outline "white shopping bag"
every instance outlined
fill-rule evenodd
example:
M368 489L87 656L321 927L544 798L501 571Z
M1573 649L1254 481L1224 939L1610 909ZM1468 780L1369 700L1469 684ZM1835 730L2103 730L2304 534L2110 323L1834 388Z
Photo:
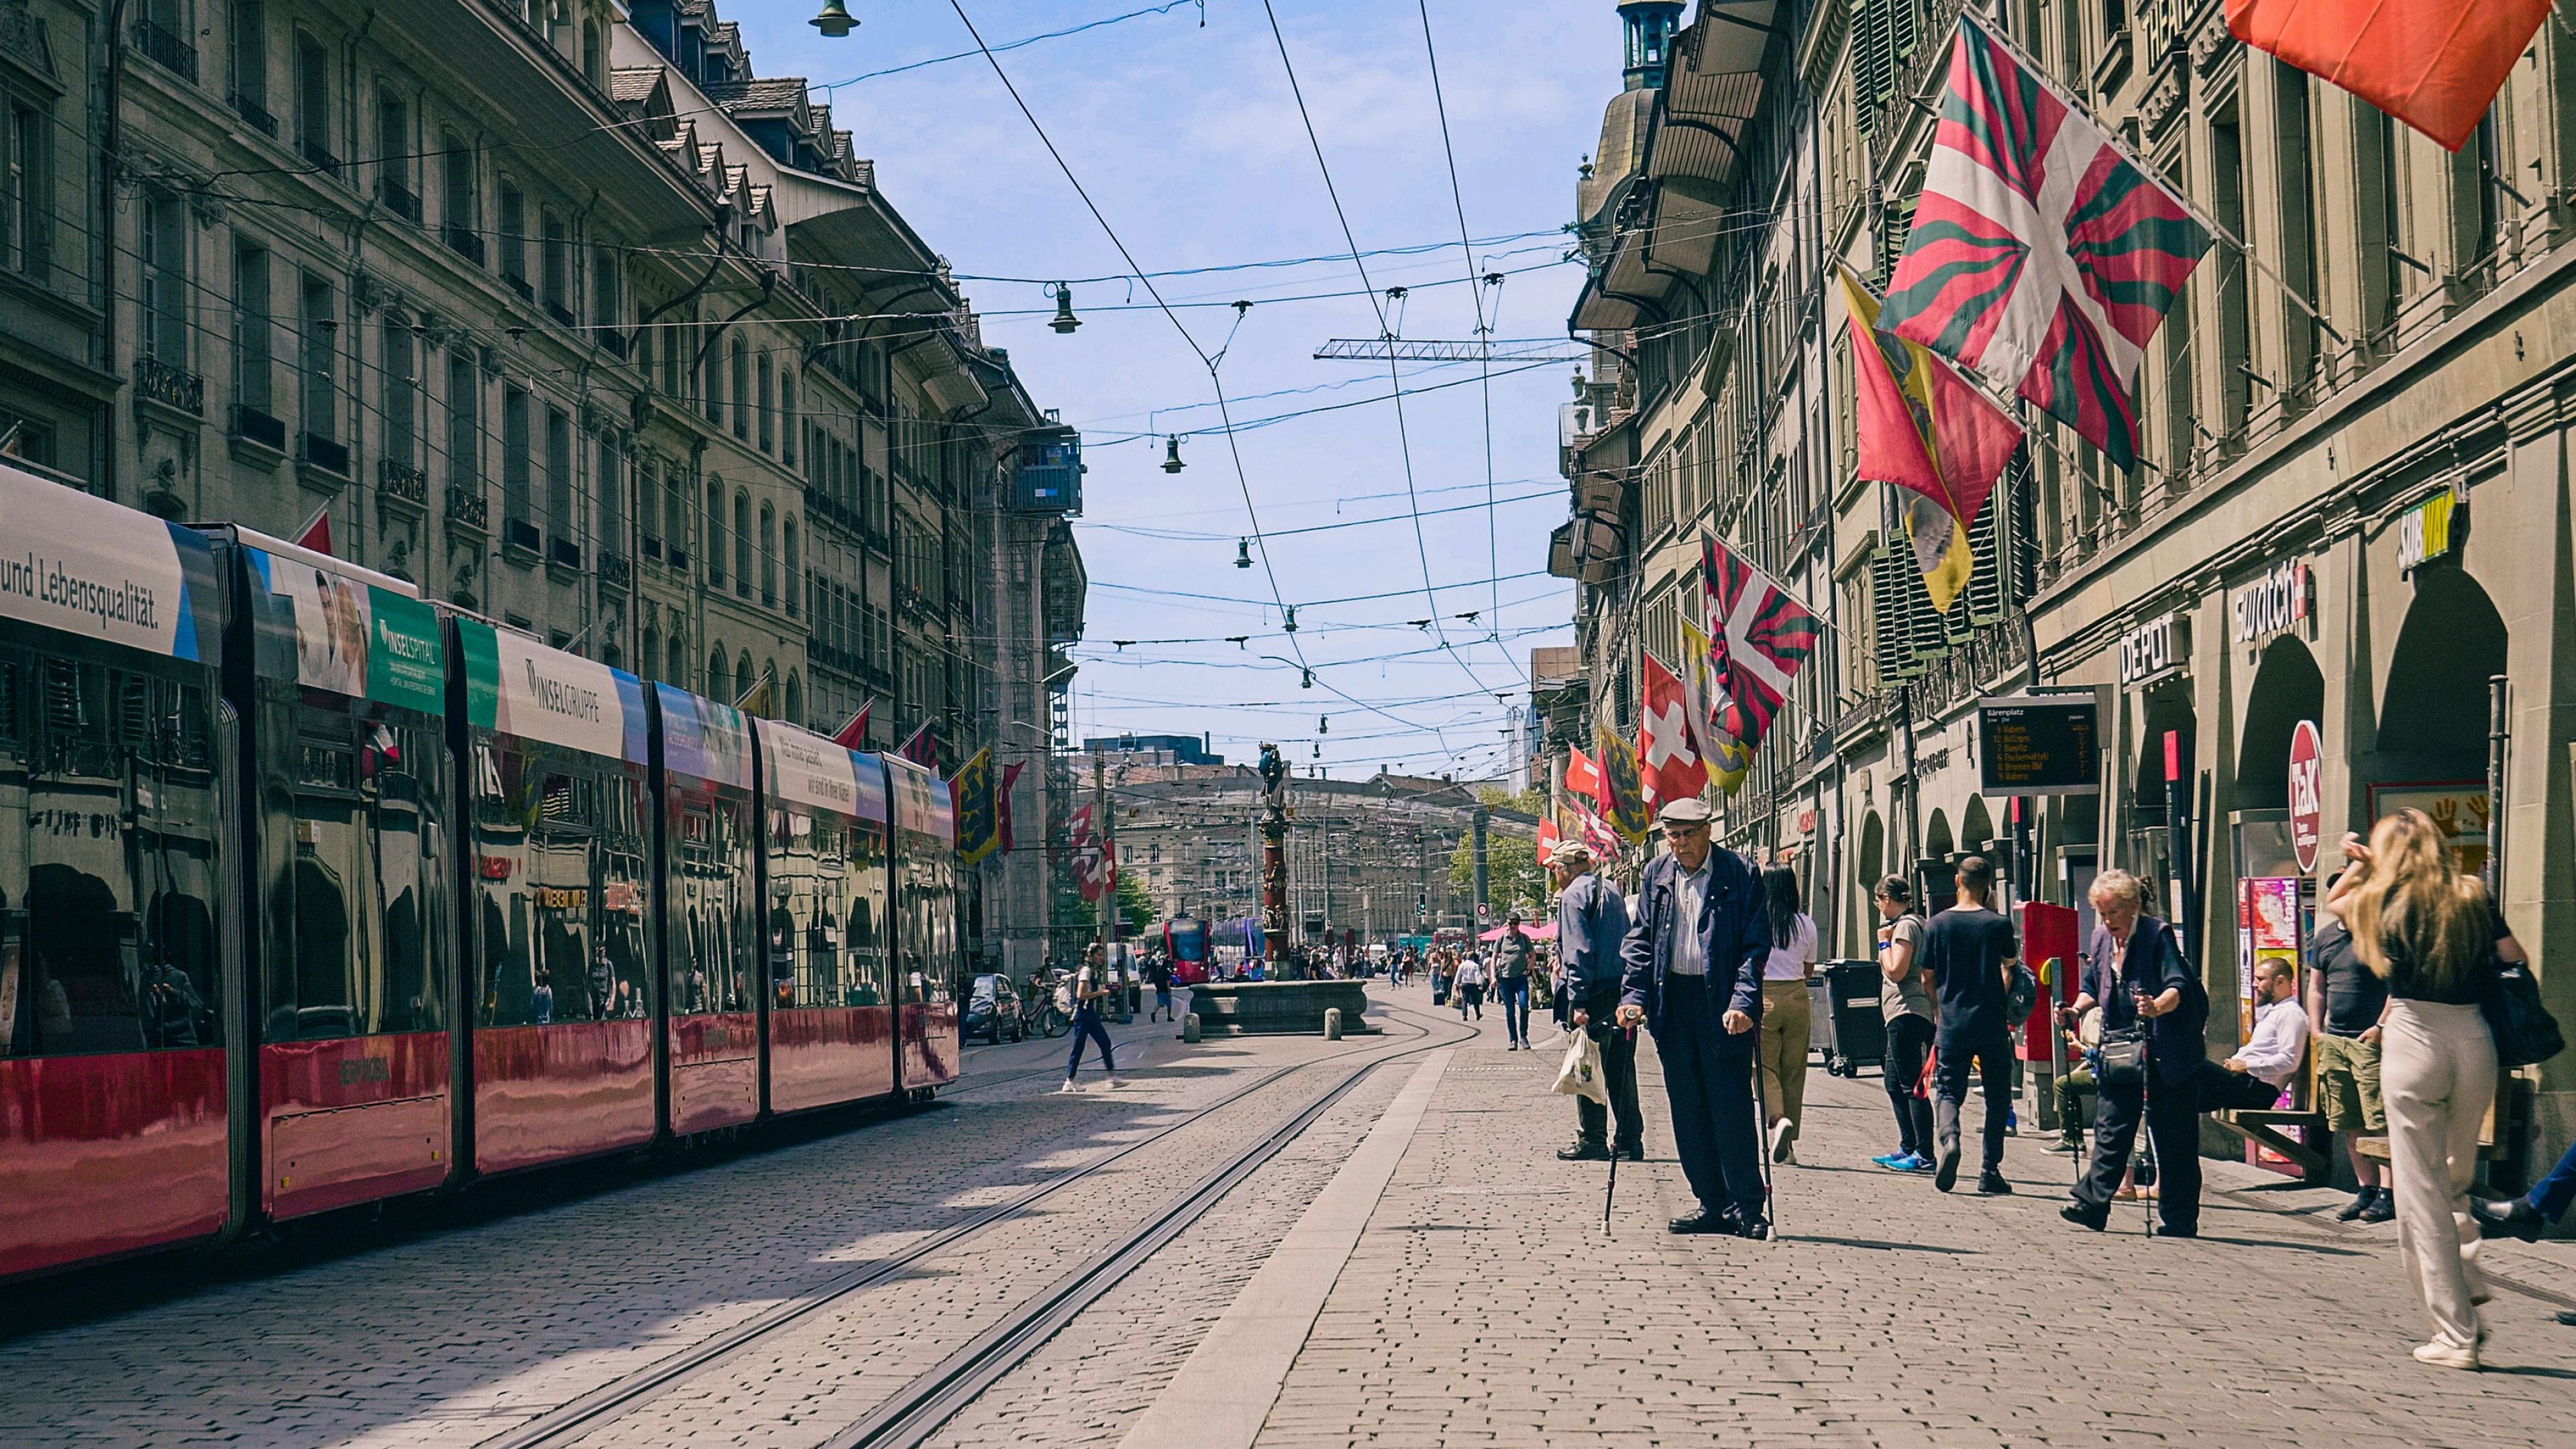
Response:
M1557 1093L1586 1097L1606 1107L1608 1102L1599 1047L1588 1032L1578 1030L1572 1033L1572 1038L1552 1090Z

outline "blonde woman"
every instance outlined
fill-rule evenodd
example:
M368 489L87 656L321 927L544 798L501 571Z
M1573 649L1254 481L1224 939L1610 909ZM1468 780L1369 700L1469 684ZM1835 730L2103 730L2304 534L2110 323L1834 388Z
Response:
M2476 1171L2479 1133L2494 1094L2497 1072L2494 1044L2480 1004L2497 959L2523 959L2476 877L2461 874L2442 830L2420 810L2406 809L2378 821L2367 844L2348 834L2343 851L2355 864L2335 886L2329 902L2348 925L2357 955L2389 988L2382 1019L2382 1074L2402 1264L2433 1322L2433 1338L2413 1351L2419 1362L2475 1371L2484 1334L2475 1305L2487 1295L2478 1264L2479 1233L2466 1196Z

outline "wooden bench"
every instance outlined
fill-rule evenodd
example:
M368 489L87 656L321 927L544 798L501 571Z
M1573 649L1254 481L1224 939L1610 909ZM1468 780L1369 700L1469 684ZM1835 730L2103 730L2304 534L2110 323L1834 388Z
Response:
M2502 1075L2480 1132L2478 1152L2480 1163L2517 1163L2532 1107L2530 1082L2518 1076ZM2384 1135L2357 1139L2359 1154L2383 1163L2392 1161L2389 1141Z
M2213 1123L2250 1143L2284 1157L2299 1167L2303 1181L2318 1182L2331 1178L2333 1162L2323 1147L2327 1137L2327 1118L2323 1112L2289 1109L2217 1111L2207 1115ZM2283 1135L2282 1128L2304 1128L2306 1140Z

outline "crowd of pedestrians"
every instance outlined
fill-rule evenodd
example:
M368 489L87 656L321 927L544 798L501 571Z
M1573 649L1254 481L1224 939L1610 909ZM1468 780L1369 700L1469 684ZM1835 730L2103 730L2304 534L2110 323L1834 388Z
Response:
M2523 1198L2471 1199L2479 1139L2496 1088L2496 1051L2483 1010L2495 972L2526 957L2473 875L2463 873L2437 824L2408 809L2343 844L2347 868L2327 882L2306 964L2264 959L2253 968L2252 1028L2239 1049L2215 1061L2206 1048L2210 1001L2177 929L2149 912L2146 885L2122 870L2100 872L2087 894L2095 919L2073 999L2047 1020L2013 920L1999 908L1995 867L1980 855L1956 862L1955 904L1926 918L1906 877L1887 876L1873 890L1883 1069L1897 1143L1875 1164L1953 1192L1967 1167L1964 1119L1979 1098L1975 1191L2005 1196L2004 1142L2015 1133L2016 1060L2023 1023L2037 1021L2064 1034L2067 1069L2050 1085L2063 1129L2054 1149L2082 1159L2061 1217L2099 1232L2118 1201L2152 1200L2157 1237L2199 1234L2202 1113L2276 1108L2313 1054L2318 1110L2346 1143L2358 1189L2342 1220L2397 1223L2404 1270L2432 1329L2414 1356L2429 1365L2476 1368L2482 1340L2480 1234L2531 1238L2576 1208L2576 1149ZM1673 1233L1769 1237L1774 1210L1765 1163L1797 1164L1819 934L1791 868L1763 868L1711 842L1709 808L1684 799L1658 813L1662 844L1627 901L1583 844L1561 843L1546 866L1557 895L1553 1016L1597 1046L1605 1101L1578 1095L1575 1140L1556 1155L1569 1162L1644 1158L1633 1035L1642 1026L1657 1042L1678 1160L1698 1208L1669 1224ZM1507 1050L1530 1049L1526 999L1542 969L1516 913L1493 952L1433 950L1424 961L1436 997L1476 1020L1489 987L1505 1013ZM2385 1132L2386 1167L2357 1145Z

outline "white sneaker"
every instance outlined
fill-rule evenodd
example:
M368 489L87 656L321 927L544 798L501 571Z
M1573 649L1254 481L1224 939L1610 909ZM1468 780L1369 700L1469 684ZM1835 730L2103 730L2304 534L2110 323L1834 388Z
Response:
M1059 1094L1073 1094L1079 1091L1074 1080L1068 1077L1059 1088Z
M1773 1124L1770 1134L1771 1159L1776 1163L1794 1163L1792 1132L1793 1120L1785 1117Z
M1107 1083L1110 1090L1119 1090L1125 1088L1127 1084L1124 1080L1112 1076Z
M2480 1368L2479 1354L2474 1347L2461 1347L2439 1342L2421 1344L2413 1350L2413 1355L2419 1362L2438 1367L2475 1371Z

